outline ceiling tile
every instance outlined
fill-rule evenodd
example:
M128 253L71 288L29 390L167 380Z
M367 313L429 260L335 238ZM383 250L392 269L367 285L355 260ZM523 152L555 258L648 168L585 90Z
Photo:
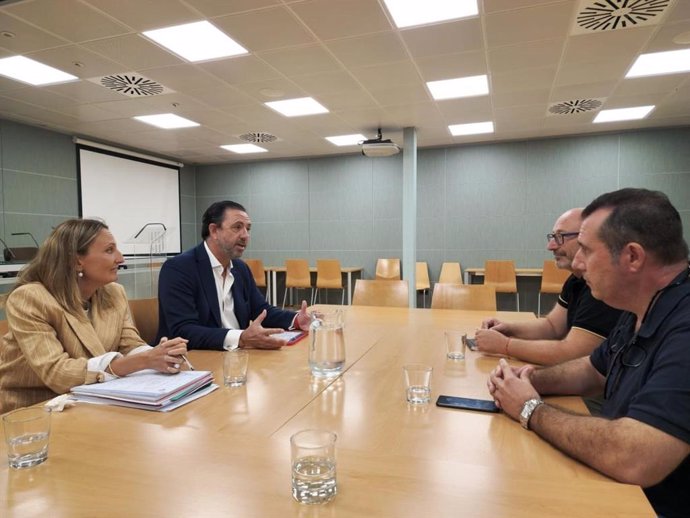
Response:
M292 4L289 6L316 36L323 40L349 37L393 29L377 0L310 0L304 2Z
M275 79L280 77L280 73L263 61L255 56L251 55L247 56L239 56L227 59L197 64L200 68L214 75L230 84L237 84L245 82L254 82L262 80Z
M73 82L42 87L45 89L66 97L70 98L76 103L96 103L101 102L123 100L122 94L88 81L77 81Z
M359 68L352 68L351 73L364 87L371 90L380 89L384 85L390 84L399 85L412 85L410 84L422 85L423 83L414 65L409 61L402 61L402 62L382 64L381 65Z
M69 45L32 53L26 56L47 65L52 66L81 78L87 78L107 75L119 72L125 72L123 65L97 54L77 45ZM79 66L75 65L79 62Z
M564 66L573 66L580 63L588 63L596 61L610 61L625 62L629 67L647 42L656 28L647 26L648 27L636 27L623 30L612 31L573 36L568 39L563 59Z
M498 93L502 94L510 92L519 92L527 90L532 90L536 88L542 88L546 85L552 84L556 74L556 67L547 67L545 68L537 68L523 69L501 74L492 74L490 81L490 89L492 93Z
M322 93L319 98L325 106L328 106L330 110L340 112L355 109L365 109L376 108L378 105L372 96L367 92L361 90L357 91L338 93Z
M195 11L177 0L95 0L85 0L87 3L137 31L142 31L166 27L198 21L202 19Z
M240 14L215 18L212 23L250 51L255 52L266 50L313 43L315 39L299 20L285 6Z
M488 70L487 61L485 53L481 51L469 52L426 57L417 59L416 64L422 75L424 81L431 81L458 77L462 77L487 74Z
M430 96L425 87L420 84L412 84L408 85L399 85L393 87L369 90L371 94L381 106L396 105L408 103L413 103L429 101Z
M542 5L562 2L562 0L483 0L484 6L484 12L489 13L493 13L501 11L509 11Z
M293 48L258 53L259 57L279 71L287 76L311 74L336 71L343 69L340 65L324 47L320 46L309 46L305 47Z
M569 1L551 4L486 15L486 37L490 48L502 45L509 45L541 40L545 40L562 38L566 33L573 19L576 2Z
M183 63L182 59L154 44L138 34L129 35L83 43L82 46L87 49L103 56L124 66L126 71Z
M497 47L489 50L488 57L492 72L498 74L526 68L532 68L537 65L541 67L550 66L557 66L561 58L564 39L550 40Z
M291 76L290 79L310 95L328 95L336 93L357 91L361 90L361 86L353 79L352 75L344 71L340 70L338 71L298 76Z
M574 85L589 82L593 76L600 81L612 81L622 78L630 66L630 63L624 62L601 61L590 63L581 63L575 66L570 67L564 66L560 68L556 76L554 84L558 86Z
M234 0L230 1L226 0L185 0L185 3L201 12L204 16L211 17L249 11L278 5L282 2L279 0Z
M329 41L327 45L334 55L348 67L359 67L391 62L401 61L408 58L408 56L397 34L393 32L382 33L354 38Z
M278 100L305 97L307 93L289 79L282 78L268 80L249 83L243 83L236 85L237 89L255 100L263 103Z
M436 56L440 54L446 54L470 51L483 49L483 34L481 28L481 21L479 17L469 19L403 30L401 36L413 57Z
M6 11L67 40L77 42L126 34L131 32L130 28L77 0L33 0L35 1L18 3L7 6ZM64 15L69 12L69 16Z
M155 68L147 68L141 69L142 74L149 78L159 82L165 86L179 92L189 89L219 87L224 84L220 79L211 74L199 69L197 65L187 64L178 65Z
M479 96L470 98L445 100L438 103L438 109L448 124L453 124L475 122L479 122L493 120L493 112L489 96Z
M12 54L23 54L39 50L67 44L67 40L51 35L37 28L7 14L3 11L0 11L0 24L1 30L14 34L14 38L3 37L0 40L0 48L10 52Z

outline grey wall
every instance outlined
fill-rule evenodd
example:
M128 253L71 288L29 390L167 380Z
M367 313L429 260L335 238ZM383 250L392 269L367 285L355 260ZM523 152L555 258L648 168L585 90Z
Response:
M78 216L78 194L76 152L71 136L0 119L0 237L11 246L32 246L33 242L26 236L11 236L11 232L31 232L40 244L47 236L53 227L66 219ZM195 167L183 167L180 176L182 249L192 247L197 241ZM130 298L152 297L156 294L157 270L154 276L143 267L121 272L120 281L125 287ZM0 293L6 292L13 285L13 278L0 279ZM128 201L122 200L124 211ZM0 255L4 246L0 245Z
M545 234L551 230L554 221L565 209L585 205L600 193L628 186L643 187L665 191L683 216L688 240L690 231L690 129L684 128L518 142L462 146L423 150L418 153L418 212L417 261L428 261L432 281L437 279L442 261L460 261L464 267L481 267L486 259L514 259L518 267L538 267L551 256L545 250ZM336 257L346 266L364 266L364 277L372 277L377 257L401 257L402 156L372 159L356 155L350 156L203 166L197 168L197 221L210 202L229 198L246 205L253 222L252 242L246 256L261 258L267 265L281 265L287 257L305 257L313 264L317 258Z
M12 232L31 232L40 243L47 237L52 227L64 220L78 215L78 197L76 151L70 135L66 135L39 128L0 119L0 236L11 246L32 246L30 238L23 236L11 237ZM182 249L192 246L196 242L195 167L184 167L181 171L180 183L181 193ZM125 199L122 207L126 207Z

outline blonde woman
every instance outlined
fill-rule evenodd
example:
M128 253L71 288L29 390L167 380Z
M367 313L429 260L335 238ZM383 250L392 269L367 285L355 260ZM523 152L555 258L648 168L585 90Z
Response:
M0 413L47 400L80 384L107 381L145 368L172 374L180 371L182 355L186 353L186 339L164 339L155 347L147 346L139 335L129 315L128 303L123 287L116 283L118 267L124 260L108 227L101 221L86 219L72 219L59 224L42 245L36 257L21 272L15 285L4 300L9 329L0 347Z

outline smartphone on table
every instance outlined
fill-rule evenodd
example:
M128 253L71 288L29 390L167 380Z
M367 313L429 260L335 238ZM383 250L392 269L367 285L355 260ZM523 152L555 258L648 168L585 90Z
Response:
M436 405L442 407L471 410L496 413L500 411L493 400L487 400L459 397L444 395L440 395L437 400Z

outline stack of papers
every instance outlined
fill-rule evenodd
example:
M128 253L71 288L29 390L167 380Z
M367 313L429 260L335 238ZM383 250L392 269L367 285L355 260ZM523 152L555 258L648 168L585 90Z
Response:
M127 376L102 383L81 385L72 388L71 392L78 401L101 404L107 404L159 411L169 411L201 397L215 390L219 386L213 383L213 374L209 371L182 371L176 374L166 374L150 370L144 370Z

